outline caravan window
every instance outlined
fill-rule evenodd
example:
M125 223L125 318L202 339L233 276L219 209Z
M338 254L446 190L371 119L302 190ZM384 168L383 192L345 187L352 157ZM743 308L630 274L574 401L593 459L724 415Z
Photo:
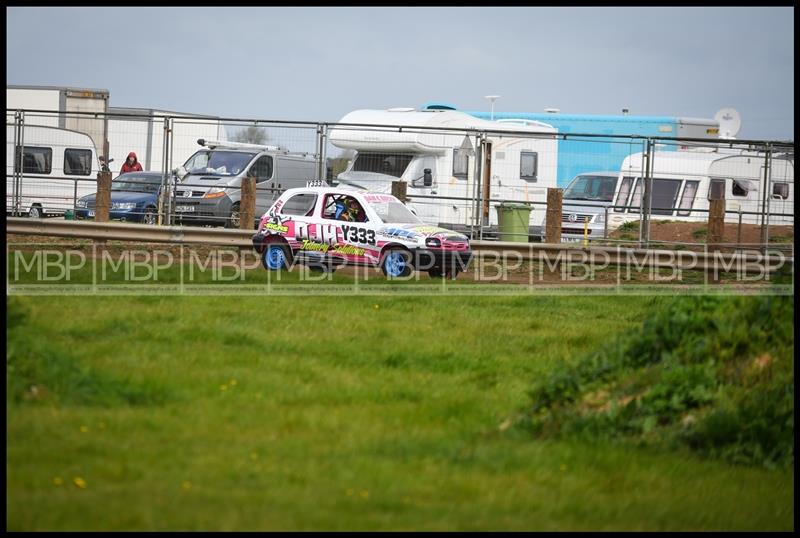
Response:
M654 179L652 183L651 204L651 213L657 215L672 215L674 211L674 207L676 202L679 189L681 185L681 180L663 179Z
M458 179L466 180L468 176L468 153L464 150L458 148L454 148L453 153L453 168L452 175Z
M64 156L64 174L69 175L83 175L87 176L91 174L92 168L92 151L83 149L65 149Z
M747 196L750 191L756 190L755 187L751 181L740 179L735 179L732 184L732 193L734 196L738 196L742 197Z
M21 152L19 147L17 151L16 168L16 172L19 172L20 161L22 164L22 173L45 174L50 174L52 170L52 149L44 147L33 147L25 146Z
M358 172L369 172L390 175L398 178L402 176L414 156L410 154L383 153L359 152L353 165L352 170Z
M641 206L641 192L642 182L641 178L636 178L636 182L634 188L632 197L630 203L630 207L627 212L634 213L639 213Z
M624 177L622 181L615 205L620 206L614 209L615 212L623 212L628 198L633 181L633 177Z
M699 184L699 181L686 181L679 206L680 209L677 214L681 216L687 216L691 213L690 209L692 208Z
M524 180L533 182L537 181L538 153L534 152L520 152L520 178Z
M725 198L725 193L724 189L725 185L725 179L711 179L709 187L708 196L708 200L723 199Z
M786 199L789 197L789 184L786 182L774 182L773 185L772 195L777 198Z

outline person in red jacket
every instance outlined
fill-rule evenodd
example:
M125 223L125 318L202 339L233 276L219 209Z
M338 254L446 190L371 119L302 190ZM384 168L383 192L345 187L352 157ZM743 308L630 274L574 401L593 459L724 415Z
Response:
M122 166L120 172L121 174L131 172L138 171L142 171L143 169L141 165L138 161L135 152L130 152L125 162Z

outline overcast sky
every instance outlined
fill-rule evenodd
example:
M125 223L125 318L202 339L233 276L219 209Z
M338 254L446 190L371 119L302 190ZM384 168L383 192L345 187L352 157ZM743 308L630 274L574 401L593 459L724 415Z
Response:
M7 8L7 84L70 86L109 89L111 106L145 107L242 118L336 121L348 112L360 108L418 107L430 100L448 101L465 110L489 110L485 95L498 94L495 111L536 112L555 106L565 113L616 114L627 107L631 114L711 118L719 108L734 107L742 114L743 126L738 138L794 139L794 8L582 8L452 8L47 8Z

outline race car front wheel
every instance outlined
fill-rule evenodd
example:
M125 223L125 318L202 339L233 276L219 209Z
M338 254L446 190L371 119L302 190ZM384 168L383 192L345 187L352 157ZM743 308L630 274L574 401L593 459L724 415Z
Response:
M277 244L268 244L262 253L261 260L264 268L271 271L275 271L283 269L288 269L289 261L288 249L285 245Z
M409 252L405 250L395 248L387 251L384 255L381 261L381 269L385 276L392 278L405 277L411 274L412 269L411 256Z

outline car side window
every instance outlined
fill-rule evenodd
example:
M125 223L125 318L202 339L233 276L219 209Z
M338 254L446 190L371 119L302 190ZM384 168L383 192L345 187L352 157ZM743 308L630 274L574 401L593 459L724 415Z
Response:
M335 194L327 194L324 200L322 217L326 219L349 222L367 222L366 212L356 198L347 195Z
M316 204L317 196L316 194L308 193L300 193L289 198L280 210L280 213L285 215L302 216L310 216Z

